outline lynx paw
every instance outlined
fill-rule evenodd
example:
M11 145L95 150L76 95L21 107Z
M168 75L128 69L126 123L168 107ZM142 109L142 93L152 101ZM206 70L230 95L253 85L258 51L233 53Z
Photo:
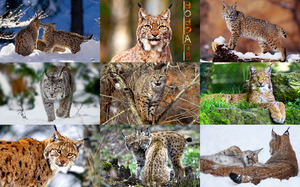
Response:
M241 182L241 175L238 175L234 173L230 173L229 176L234 182L240 184Z
M57 109L56 111L56 115L61 118L67 118L70 116L68 115L67 115L65 111Z

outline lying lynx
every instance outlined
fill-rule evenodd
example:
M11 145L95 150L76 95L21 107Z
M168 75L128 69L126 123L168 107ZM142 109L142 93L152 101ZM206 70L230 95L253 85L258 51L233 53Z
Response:
M156 112L164 91L166 85L167 77L167 66L161 67L163 68L159 69L154 70L150 65L149 69L138 78L135 84L134 95L135 103L137 107L137 109L143 121L148 123L151 124L155 124L157 116Z
M272 129L272 138L270 142L270 150L271 156L269 160L264 164L260 166L252 166L243 168L243 167L234 166L230 166L224 167L217 169L207 170L207 173L217 176L229 176L234 182L239 183L245 183L250 182L256 184L260 183L260 181L269 178L277 178L281 180L285 179L289 179L290 177L297 176L298 172L298 165L296 155L294 151L290 142L288 128L282 136L277 135Z
M271 66L269 66L264 70L256 70L251 64L249 68L250 75L249 82L249 90L247 93L239 94L223 94L222 97L225 98L228 103L236 103L245 99L250 103L257 103L258 106L267 108L270 110L271 116L274 122L279 123L284 123L286 115L284 103L275 100L275 98L273 94L273 88L271 80ZM218 97L218 94L213 94L215 95L210 95L201 99L201 100L213 97Z
M55 30L56 27L54 23L48 23L43 25L44 30L43 40L46 44L46 46L44 50L45 52L50 53L54 52L55 47L65 48L69 48L73 54L74 54L80 51L80 45L85 41L92 39L93 35L93 34L88 37L85 37L80 35L76 33L69 32L62 30Z
M145 152L150 144L150 137L153 136L162 137L166 140L166 144L168 151L169 158L170 158L175 175L175 179L182 179L185 175L185 171L182 165L182 159L187 146L187 142L192 142L192 138L189 136L180 134L180 133L172 131L164 131L151 133L151 135L148 130L146 133L141 131L140 136L136 130L135 134L130 135L126 136L122 133L122 135L125 140L126 145L127 149L131 151L136 161L137 165L136 171L137 175L137 178L140 178L141 171L145 164Z
M162 137L153 136L151 137L150 138L150 144L145 153L145 158L146 160L143 172L142 179L142 184L148 187L164 187L168 183L170 176L167 165L168 165L168 151L166 143L166 139Z
M200 162L213 161L208 163L214 163L217 165L246 167L248 166L259 165L258 159L258 155L262 148L254 151L249 150L243 151L241 151L239 147L235 146L233 146L216 154L205 156L200 156ZM206 168L201 168L202 171Z
M58 172L61 171L65 173L71 168L78 156L79 151L85 140L74 141L65 136L59 134L55 126L55 130L52 137L41 142L31 138L26 138L15 142L11 141L0 141L0 186L33 186L46 187Z
M57 116L62 118L66 118L70 117L70 111L72 103L73 94L74 88L74 82L73 77L69 68L65 66L52 66L46 70L40 82L41 93L43 101L44 106L48 117L48 121L52 121L55 120L54 107L54 103L56 100L59 101L59 107L56 111Z
M171 4L161 15L155 16L148 14L146 10L140 6L138 17L138 26L136 32L137 39L137 43L134 47L119 54L112 58L110 62L172 62L172 57L171 52L169 46L170 41L172 37L172 30L170 26L170 19L171 11L170 13Z
M33 51L35 49L37 49L37 42L40 28L43 26L42 22L36 17L37 18L33 19L27 27L18 32L15 41L15 52L21 55L26 56L30 55Z
M279 38L280 34L284 38L286 38L286 34L283 29L279 26L275 25L264 20L257 19L252 17L246 16L241 12L236 10L237 3L229 7L224 1L223 6L222 16L225 21L227 26L231 33L231 37L228 45L229 49L234 49L240 36L242 36L257 40L261 49L261 53L264 53L268 51L269 46L275 49L280 51L282 56L280 61L285 61L286 57L286 50Z

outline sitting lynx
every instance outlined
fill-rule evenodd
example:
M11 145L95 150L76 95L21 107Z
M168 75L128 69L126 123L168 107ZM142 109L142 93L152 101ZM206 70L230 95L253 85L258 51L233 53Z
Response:
M65 136L59 134L55 126L55 130L52 137L41 142L31 138L26 138L15 142L9 141L0 141L0 175L1 173L0 182L0 186L35 186L46 187L58 172L61 171L65 173L70 169L74 162L78 157L78 153L85 140L74 141Z
M33 19L27 27L18 32L15 41L15 52L21 55L26 56L30 55L33 51L35 49L37 49L37 42L40 28L43 26L42 22L36 17L37 18Z
M236 10L237 3L229 7L224 1L223 6L222 16L225 21L227 26L231 33L231 37L228 45L229 49L234 49L240 36L242 36L257 40L261 49L261 53L267 52L269 47L270 46L276 50L280 51L282 56L280 61L285 61L286 57L286 50L285 48L279 39L279 35L286 39L286 34L283 29L279 26L275 25L264 20L257 19L252 17L246 16L241 12Z
M285 107L284 103L275 100L275 98L273 94L273 88L271 80L271 66L269 66L264 70L256 70L251 64L249 68L250 72L249 85L249 90L247 93L239 94L223 94L222 97L224 97L228 103L238 103L236 102L243 100L241 99L245 99L250 103L257 103L258 106L267 108L270 110L271 116L274 122L279 123L284 123L286 115L285 111ZM201 99L201 100L212 97L217 97L216 93L215 95L210 95Z
M266 163L261 166L253 166L242 168L244 167L230 166L224 167L217 169L213 169L208 172L211 174L217 176L229 176L234 182L239 183L245 183L250 182L256 184L260 183L260 181L268 178L289 179L290 177L297 176L298 172L298 165L296 155L294 151L290 142L288 128L282 136L277 135L272 129L272 138L270 142L270 149L271 157Z
M74 88L74 82L73 77L69 68L65 66L52 66L46 70L40 82L41 93L43 101L44 106L48 117L48 121L52 121L55 120L54 107L54 101L58 100L60 105L56 112L57 117L66 118L70 117L70 111L72 103L73 94Z
M145 9L142 8L139 3L140 7L138 17L138 26L136 31L137 39L137 43L134 47L119 54L112 58L110 62L172 62L172 57L171 52L169 46L170 41L172 37L172 31L170 25L170 17L171 13L170 10L172 3L161 15L155 16L151 15L147 13Z
M56 27L54 23L48 23L43 25L44 31L43 40L46 44L46 46L44 50L45 52L50 53L54 52L55 47L65 48L69 48L73 54L74 54L80 51L80 45L85 41L90 40L93 36L93 34L88 37L85 37L78 34L61 30L55 30Z
M168 131L156 132L150 134L148 130L146 133L141 131L140 136L136 130L135 134L130 135L126 136L122 133L124 139L126 144L127 149L131 151L137 163L136 174L137 172L137 178L140 178L141 171L145 164L145 152L150 144L150 137L153 136L162 137L166 140L166 144L168 151L169 158L170 158L175 175L175 179L182 179L185 175L185 171L182 165L182 159L187 146L187 142L192 142L192 138L189 136L180 134L180 133L172 131Z
M239 147L235 146L232 146L232 147L212 155L204 156L200 156L201 168L202 172L207 166L204 167L205 164L217 165L230 166L235 166L244 167L256 165L259 165L258 160L258 155L262 148L258 150L252 151L251 150L241 151ZM215 167L213 166L208 166L211 167Z
M151 137L150 138L150 144L145 153L146 163L145 161L145 166L143 171L142 180L142 184L148 187L164 187L168 183L170 176L167 165L168 163L168 151L165 138L161 137L153 136Z
M144 122L148 122L150 124L155 124L156 122L156 111L158 107L160 101L163 95L164 90L166 85L167 77L167 66L161 67L163 68L159 69L154 70L151 65L147 71L148 72L143 73L137 80L135 84L134 95L135 103L137 107L138 112L139 112L141 117Z

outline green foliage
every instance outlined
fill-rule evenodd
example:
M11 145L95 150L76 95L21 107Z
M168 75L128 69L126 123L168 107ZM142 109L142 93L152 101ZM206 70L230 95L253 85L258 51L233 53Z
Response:
M286 105L286 122L284 123L289 124L300 124L300 115L299 117L300 109L300 98L297 98L295 102L294 103L290 102L289 101Z
M104 162L103 163L103 170L107 171L107 172L112 168L112 164L110 162L106 161Z

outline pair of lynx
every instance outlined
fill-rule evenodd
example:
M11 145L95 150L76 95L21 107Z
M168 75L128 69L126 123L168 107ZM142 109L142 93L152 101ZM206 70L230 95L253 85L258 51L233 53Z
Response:
M17 35L15 41L15 52L24 56L30 55L33 51L35 49L49 53L56 52L64 52L65 48L69 48L73 54L80 51L80 44L86 41L91 39L93 35L86 37L80 35L76 33L73 33L61 30L55 30L56 27L54 23L50 23L44 24L40 21L38 17L34 18L28 26L20 31ZM44 30L43 40L38 39L39 31L42 26Z
M167 131L151 133L148 130L144 133L142 129L139 135L135 128L135 134L130 135L126 136L122 133L122 135L125 140L126 146L129 151L131 151L137 164L137 170L136 168L137 178L141 179L140 178L141 172L144 166L142 178L142 184L149 187L163 187L168 183L170 175L167 167L168 161L168 157L170 158L175 175L175 179L179 180L185 177L185 170L182 164L182 158L187 146L187 142L192 142L192 137L185 135L172 131Z
M240 11L236 11L237 3L229 7L224 1L223 6L222 16L225 21L227 26L231 33L231 36L228 44L228 48L233 50L236 46L238 40L240 36L242 36L257 40L261 49L261 53L268 52L269 46L276 50L280 51L282 56L280 60L285 62L286 58L286 50L282 43L279 39L280 35L284 38L287 36L283 29L279 26L275 25L264 20L257 19L252 17L246 16Z
M271 66L269 66L264 70L257 70L250 64L249 70L250 74L249 83L249 90L247 93L239 94L222 94L221 98L223 98L229 103L236 103L244 99L245 99L250 103L256 103L260 107L264 107L270 109L271 116L274 122L279 123L284 123L286 115L285 107L284 103L275 100L273 93L273 88L271 80ZM213 94L200 99L203 100L209 98L215 97L219 97L219 94Z
M260 183L260 181L269 178L277 178L281 180L285 179L289 179L290 177L297 176L298 172L298 165L296 155L294 151L290 142L288 128L283 134L282 136L278 135L272 130L271 134L272 136L269 144L271 157L265 164L258 164L258 160L257 155L260 150L254 151L248 151L242 152L238 147L234 146L226 150L220 152L214 155L200 157L200 168L203 173L207 173L216 176L229 176L234 182L239 183L246 183L250 182L256 184ZM242 165L239 163L243 163Z
M0 186L12 186L19 187L23 186L46 187L59 171L66 173L70 169L74 162L78 157L80 148L82 147L85 139L76 141L62 135L57 131L56 126L54 126L55 130L52 137L41 142L31 138L21 139L15 142L11 141L0 141Z

